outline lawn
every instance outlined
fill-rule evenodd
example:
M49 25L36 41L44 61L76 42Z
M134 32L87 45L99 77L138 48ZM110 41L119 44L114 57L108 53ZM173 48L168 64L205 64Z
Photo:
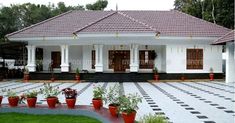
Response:
M84 116L80 116L62 115L34 115L30 114L12 113L0 113L0 117L1 121L0 122L3 123L101 123L101 122L93 118L88 117Z

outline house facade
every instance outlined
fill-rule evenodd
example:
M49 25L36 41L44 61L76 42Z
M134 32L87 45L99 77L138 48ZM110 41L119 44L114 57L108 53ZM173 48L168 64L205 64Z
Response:
M27 52L28 50L27 66L30 72L35 72L38 65L42 66L42 71L48 71L51 65L56 71L67 72L73 72L78 68L90 72L114 73L117 72L128 73L132 72L145 73L151 73L153 68L157 66L159 73L209 73L211 67L215 73L222 73L222 45L211 45L213 41L232 30L214 24L174 10L169 11L70 11L10 34L6 36L10 41L21 42L27 42Z

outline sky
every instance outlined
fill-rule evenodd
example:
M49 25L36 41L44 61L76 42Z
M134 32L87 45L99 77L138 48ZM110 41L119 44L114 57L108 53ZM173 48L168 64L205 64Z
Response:
M174 0L108 0L108 4L109 3L106 9L104 10L115 10L116 8L116 3L118 6L118 10L168 10L173 9ZM8 6L11 4L20 4L29 2L32 3L39 4L43 4L48 5L50 1L50 3L54 3L55 5L59 2L63 2L67 5L75 6L76 5L85 5L89 3L93 3L97 0L0 0L0 7L3 6Z

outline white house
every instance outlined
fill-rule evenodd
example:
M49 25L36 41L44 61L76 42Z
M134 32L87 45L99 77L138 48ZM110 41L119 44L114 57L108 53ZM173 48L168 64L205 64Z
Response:
M62 72L68 72L73 71L77 68L91 72L101 72L105 73L120 72L127 73L132 72L147 73L151 73L154 66L158 68L159 72L164 73L209 73L210 68L213 68L214 73L222 73L222 46L218 45L211 45L214 40L231 31L230 29L205 21L181 12L174 10L168 11L70 11L15 32L11 33L6 36L10 41L23 42L28 43L27 47L28 51L28 62L27 66L30 72L36 72L36 48L42 49L42 57L43 71L47 71L52 60L53 62L53 67Z
M219 44L226 45L226 56L225 54L226 58L226 81L227 83L231 82L235 82L235 52L234 35L234 30L233 30L216 40L213 44Z

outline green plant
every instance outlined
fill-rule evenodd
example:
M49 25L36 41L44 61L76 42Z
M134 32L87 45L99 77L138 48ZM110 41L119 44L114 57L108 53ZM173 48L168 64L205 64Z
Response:
M158 73L158 68L156 67L154 67L153 72L156 76Z
M76 70L76 75L80 75L80 72L78 67Z
M130 94L121 96L120 98L120 102L119 111L124 112L126 112L128 114L132 113L132 112L137 110L138 108L138 103L142 102L142 97L136 93L134 94Z
M7 97L11 98L18 97L15 91L13 91L9 89L7 92Z
M141 118L140 119L139 123L168 123L165 117L160 115L156 115L155 113L155 115L149 114L147 115L145 115Z
M93 99L104 99L104 96L106 91L103 87L99 86L95 86L93 89Z
M36 98L38 94L38 92L34 90L30 92L28 90L28 92L24 94L27 98Z
M44 88L39 90L42 92L40 93L44 94L45 98L57 97L60 93L60 91L58 87L56 88L55 88L48 83L44 83Z
M210 73L213 73L213 69L214 68L210 67Z
M29 71L27 67L25 67L24 72L24 74L29 74Z
M115 85L110 87L106 95L104 100L106 104L107 103L112 104L113 105L117 105L115 106L120 105L120 95L119 91L120 93L120 88L119 84L115 84Z

